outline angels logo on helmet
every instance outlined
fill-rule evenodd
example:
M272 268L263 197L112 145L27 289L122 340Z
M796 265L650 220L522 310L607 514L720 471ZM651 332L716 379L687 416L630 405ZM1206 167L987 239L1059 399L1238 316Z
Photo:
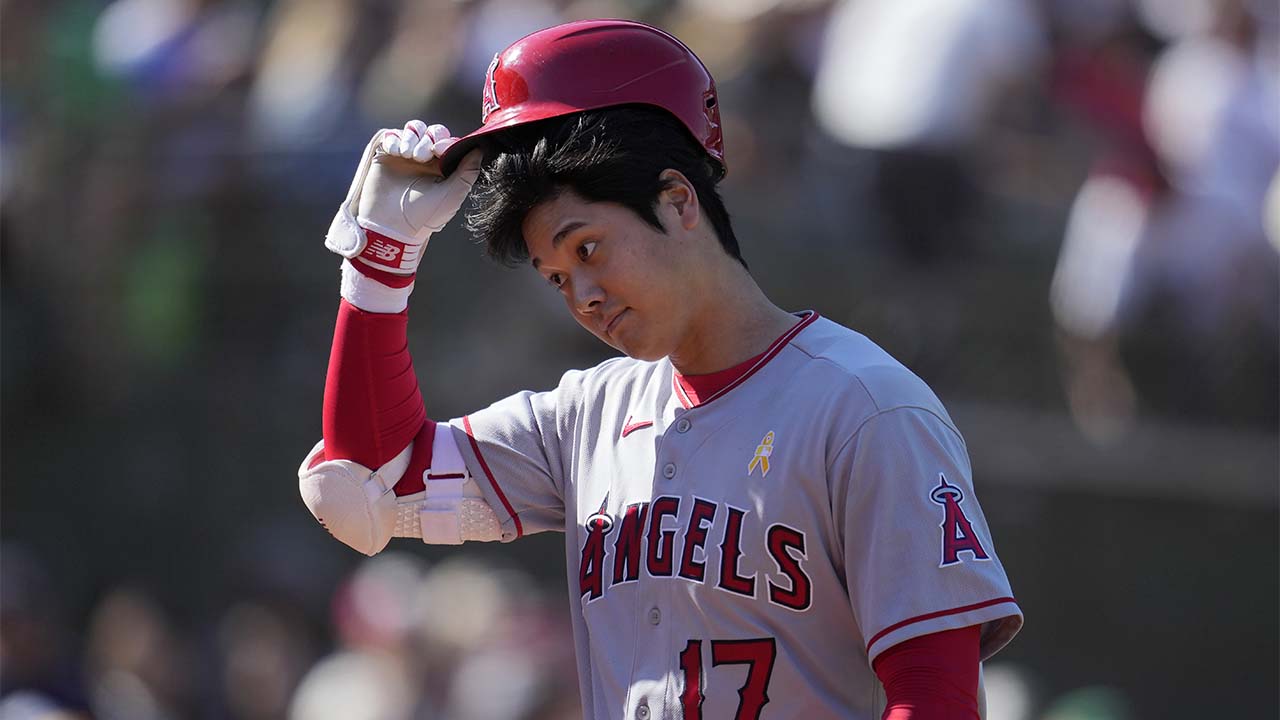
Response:
M497 97L495 78L495 74L500 62L500 54L496 53L488 67L482 93L482 124L487 121L489 116L500 107Z

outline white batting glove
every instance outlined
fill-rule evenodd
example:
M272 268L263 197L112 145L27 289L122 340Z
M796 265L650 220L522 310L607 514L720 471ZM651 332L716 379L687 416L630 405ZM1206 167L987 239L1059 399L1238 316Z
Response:
M458 210L478 175L483 152L477 149L468 154L448 178L441 177L438 159L456 140L443 125L427 125L419 120L412 120L401 130L380 130L373 137L364 152L348 195L334 218L325 241L326 247L343 257L394 273L408 275L415 272L430 235L442 229Z

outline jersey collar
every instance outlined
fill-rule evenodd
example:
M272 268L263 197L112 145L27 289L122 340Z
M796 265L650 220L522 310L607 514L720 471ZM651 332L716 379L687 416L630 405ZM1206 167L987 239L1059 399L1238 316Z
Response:
M814 311L804 311L800 320L781 336L774 341L765 351L739 364L724 370L704 375L683 375L673 370L672 382L675 395L683 407L687 409L704 405L728 393L766 365L771 360L793 339L805 328L818 319L818 314Z

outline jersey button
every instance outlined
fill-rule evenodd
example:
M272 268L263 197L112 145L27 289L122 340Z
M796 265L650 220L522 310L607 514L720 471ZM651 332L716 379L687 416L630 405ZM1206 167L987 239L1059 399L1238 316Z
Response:
M677 421L676 428L677 432L682 433L688 432L691 427L691 422L686 418L682 418Z
M656 626L660 624L661 620L661 613L658 607L653 607L649 612L649 621L651 624Z
M676 468L675 464L671 463L667 463L663 469L663 476L668 479L673 478L676 474Z
M637 707L636 714L636 718L639 720L647 720L650 716L650 711L647 704L642 704Z

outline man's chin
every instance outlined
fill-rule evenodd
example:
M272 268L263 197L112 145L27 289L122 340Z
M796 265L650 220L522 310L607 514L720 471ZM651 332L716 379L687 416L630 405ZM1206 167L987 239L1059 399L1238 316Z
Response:
M659 360L667 356L665 354L658 352L632 352L622 348L617 348L629 357L636 360L647 362L651 362Z
M646 343L643 338L637 337L636 328L622 328L622 332L612 335L584 326L592 334L607 345L633 359L650 362L659 360L669 355L653 343Z
M666 353L652 346L637 342L633 339L629 340L621 338L601 338L609 345L632 359L648 362L656 361L666 357Z

